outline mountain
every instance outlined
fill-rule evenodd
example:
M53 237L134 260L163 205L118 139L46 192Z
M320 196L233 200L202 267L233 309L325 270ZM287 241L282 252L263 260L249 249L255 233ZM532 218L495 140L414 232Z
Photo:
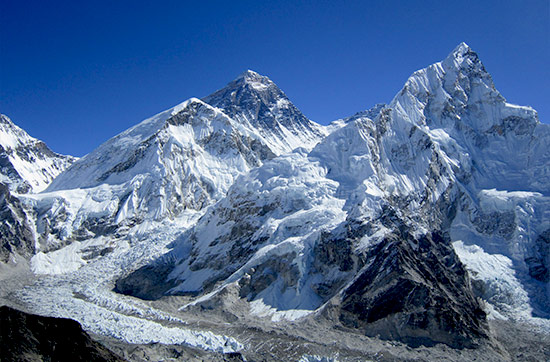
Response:
M8 186L10 190L18 193L39 192L45 189L51 181L72 163L76 159L72 157L60 155L55 153L48 148L45 143L30 136L23 130L14 124L7 116L0 114L0 182Z
M81 241L102 236L125 235L133 226L155 222L169 221L196 213L223 196L236 177L261 164L263 160L276 157L257 135L244 128L219 110L197 99L190 99L135 126L116 136L76 162L52 182L45 192L23 197L29 215L33 215L38 249L45 252L58 249L75 241Z
M200 100L193 98L146 120L116 136L70 166L40 194L5 195L12 218L2 224L12 244L23 243L33 271L48 276L19 291L16 297L44 314L76 318L91 331L137 343L182 343L221 353L235 353L256 360L268 353L273 359L321 360L331 355L367 358L363 352L381 344L411 360L410 347L426 346L415 351L427 358L503 360L515 348L499 325L509 326L511 333L524 324L534 329L521 335L516 342L533 341L535 331L550 334L550 126L540 123L535 110L506 102L476 53L463 42L442 61L413 73L393 99L323 127L307 119L271 80L249 70L220 90ZM326 341L329 337L350 342L331 346ZM367 357L378 358L380 350Z
M262 76L252 70L247 70L224 88L204 98L203 101L219 109L242 125L257 132L274 153L278 155L289 152L298 147L304 147L310 149L326 135L324 128L306 118L299 109L295 107L285 94L268 77Z
M52 251L71 243L105 235L127 233L129 229L137 225L174 220L180 217L188 218L223 197L238 176L274 157L277 153L289 151L297 145L311 147L321 139L324 128L309 121L271 80L249 70L222 90L205 99L221 107L225 101L222 95L238 94L239 103L231 109L217 108L198 99L193 98L148 119L112 138L87 155L78 160L55 179L43 193L26 197L24 203L31 218L27 223L33 225L37 251ZM21 243L16 237L12 237L12 244Z
M10 255L19 254L29 259L36 251L36 242L32 223L21 201L16 194L36 193L45 189L53 179L74 162L77 158L57 154L50 150L44 143L30 136L23 130L14 124L7 116L0 114L0 221L0 262L6 262L10 259Z
M508 104L495 88L479 57L466 44L461 44L443 61L413 74L389 105L350 118L310 151L300 150L271 160L239 178L220 201L179 239L169 254L118 281L116 291L154 300L166 295L199 295L198 304L207 305L227 288L238 288L238 297L248 300L252 309L279 319L311 314L321 316L340 326L358 329L369 335L401 340L412 345L445 343L454 347L473 346L490 334L480 297L491 302L497 294L501 299L494 305L496 314L519 317L519 308L535 310L536 316L548 313L547 249L548 205L549 126L539 123L534 109ZM499 256L510 261L511 268L493 282L480 267L481 250L490 251L489 260L498 249ZM154 289L146 280L154 275Z

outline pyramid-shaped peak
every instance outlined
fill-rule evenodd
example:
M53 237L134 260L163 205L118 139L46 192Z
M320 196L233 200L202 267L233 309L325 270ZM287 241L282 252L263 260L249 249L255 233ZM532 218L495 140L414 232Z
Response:
M260 84L266 86L275 84L266 76L264 76L254 71L250 70L246 70L246 71L240 74L234 81L229 84L236 83L240 85L243 84Z
M286 98L283 92L269 78L251 70L246 70L223 88L203 98L202 101L216 107L227 110L226 107L235 107L240 102L247 99L259 97L263 99L266 103L270 103L270 99L274 101L279 98ZM240 95L235 99L237 93Z
M451 53L454 57L463 56L467 53L471 51L472 51L470 47L465 42L461 42Z
M237 79L254 80L258 80L269 79L265 76L263 76L256 72L252 70L249 69L245 71L238 76Z
M481 61L477 53L472 50L465 42L462 42L451 52L443 62L446 66L458 69L463 68L478 68L484 72L485 70Z

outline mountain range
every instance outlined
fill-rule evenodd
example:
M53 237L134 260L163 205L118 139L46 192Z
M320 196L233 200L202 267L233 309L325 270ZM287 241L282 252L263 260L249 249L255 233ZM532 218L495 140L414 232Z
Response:
M467 359L480 356L496 360L520 358L495 327L499 322L530 326L548 340L550 331L550 126L539 121L535 109L506 102L476 53L463 42L442 61L413 73L393 100L323 126L308 119L269 78L247 70L225 87L202 99L192 98L117 135L81 159L56 154L2 116L0 120L0 199L1 273L7 274L25 264L37 277L26 286L10 290L8 301L38 314L77 319L88 332L134 344L160 343L185 345L216 353L238 353L258 360L261 334L291 323L297 331L288 333L299 353L270 351L268 359L323 360L353 360L357 354L371 358L383 347L371 341L388 341L413 348L430 348ZM350 338L368 338L361 348L330 344L311 331L313 327ZM398 359L406 357L397 346L385 353ZM543 346L539 356L550 354Z

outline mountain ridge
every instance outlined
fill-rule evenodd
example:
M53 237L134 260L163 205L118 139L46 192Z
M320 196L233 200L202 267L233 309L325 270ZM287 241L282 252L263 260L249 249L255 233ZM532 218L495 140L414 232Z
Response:
M66 156L55 153L48 148L45 143L28 135L26 132L14 124L7 116L0 114L0 166L2 170L0 182L9 186L10 190L20 193L35 192L39 192L43 190L66 168L77 159L71 156Z
M463 42L442 61L413 73L392 100L322 127L307 119L270 79L248 70L220 90L200 100L194 97L121 133L69 167L42 194L18 195L19 219L26 222L30 242L37 245L31 264L36 272L50 274L84 273L112 260L128 269L118 269L99 289L81 291L93 302L95 293L124 306L132 295L158 305L167 299L177 304L178 313L220 312L228 320L256 318L267 323L285 320L298 324L306 321L386 340L396 340L412 346L444 344L459 349L490 345L499 350L490 326L491 319L508 319L535 324L550 331L550 258L548 233L550 229L550 126L541 123L533 108L510 105L498 91L477 54ZM132 256L134 246L147 244L148 237L158 243L150 257ZM116 258L125 253L139 261L129 265Z

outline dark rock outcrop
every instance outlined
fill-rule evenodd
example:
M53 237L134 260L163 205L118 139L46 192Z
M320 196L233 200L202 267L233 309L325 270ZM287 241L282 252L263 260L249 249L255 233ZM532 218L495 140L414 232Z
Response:
M525 261L529 269L529 275L538 281L546 283L550 281L550 228L538 236L535 242L535 246L533 249L533 256L526 257Z
M124 277L117 280L115 286L114 291L121 294L130 295L146 300L157 300L164 296L167 291L176 285L175 281L167 281L167 277L175 265L155 263L154 264L144 266Z
M406 232L402 235L394 234L387 237L369 251L366 265L358 274L353 283L342 292L341 299L337 304L339 321L346 327L355 328L365 331L366 335L379 336L384 339L399 340L413 346L425 345L430 346L439 343L444 343L455 348L474 347L480 339L488 337L488 328L485 314L471 289L467 273L450 244L438 231L421 237L416 237Z
M116 362L124 360L97 342L91 339L89 335L83 331L79 323L73 320L61 318L44 317L25 313L3 305L0 309L0 360L5 362L16 361L55 361L59 362L66 361L79 361L94 362L105 361Z
M32 256L35 252L33 232L24 210L19 199L10 193L9 186L0 183L0 262L7 262L12 254L18 254L27 258Z

